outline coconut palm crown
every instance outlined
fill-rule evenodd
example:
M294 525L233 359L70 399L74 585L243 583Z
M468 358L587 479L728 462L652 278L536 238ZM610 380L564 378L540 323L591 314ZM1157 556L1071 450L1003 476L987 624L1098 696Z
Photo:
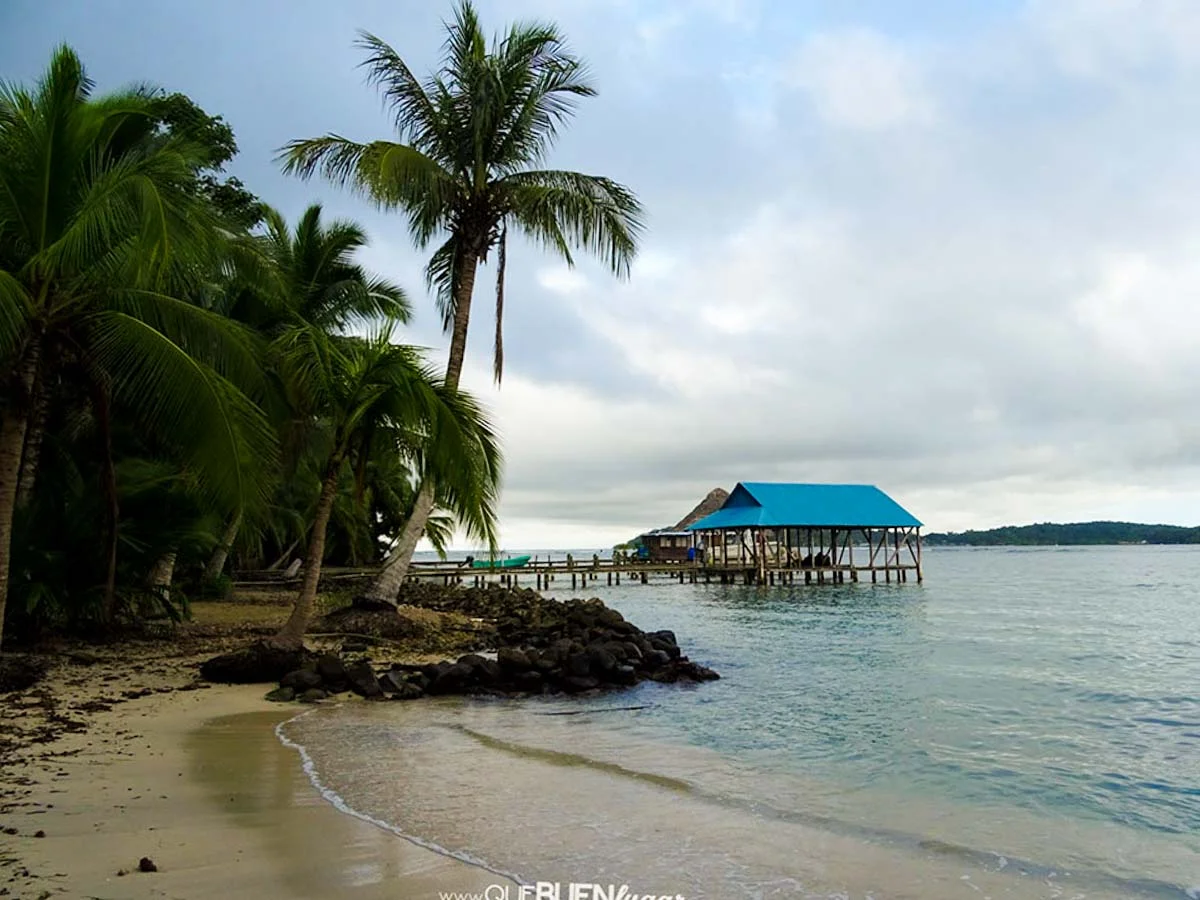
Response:
M473 5L463 1L448 26L441 67L422 82L390 45L368 32L360 35L369 80L383 92L399 140L359 143L336 134L288 143L281 155L285 170L307 178L318 171L335 183L356 189L380 206L405 212L415 244L422 249L439 240L425 273L436 292L444 326L452 335L446 382L456 388L463 363L476 266L497 250L496 321L493 374L498 382L503 372L502 327L507 236L509 225L573 264L573 250L582 249L600 257L620 277L628 275L642 225L640 205L630 190L607 177L540 168L579 98L594 96L584 64L570 53L556 27L546 24L518 24L488 45Z

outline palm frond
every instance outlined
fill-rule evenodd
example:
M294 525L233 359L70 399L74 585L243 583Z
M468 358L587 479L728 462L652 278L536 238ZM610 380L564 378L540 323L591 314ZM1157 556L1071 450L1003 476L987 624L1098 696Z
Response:
M201 490L218 508L230 512L264 503L271 483L264 473L269 470L276 456L276 439L260 410L229 382L145 322L121 312L106 312L95 315L90 323L93 359L112 379L114 391L137 416L141 423L175 448L201 477Z
M497 181L496 189L516 224L531 238L557 251L570 262L570 252L563 252L564 243L580 247L599 256L618 277L627 277L637 249L637 242L644 227L640 203L629 189L608 178L561 170L535 170L511 174Z

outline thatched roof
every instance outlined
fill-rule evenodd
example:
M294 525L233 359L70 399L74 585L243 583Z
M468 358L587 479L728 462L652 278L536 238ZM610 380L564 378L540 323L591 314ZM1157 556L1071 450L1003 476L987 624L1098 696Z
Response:
M681 530L720 509L728 498L729 492L719 487L713 489L696 507L675 526L675 530Z

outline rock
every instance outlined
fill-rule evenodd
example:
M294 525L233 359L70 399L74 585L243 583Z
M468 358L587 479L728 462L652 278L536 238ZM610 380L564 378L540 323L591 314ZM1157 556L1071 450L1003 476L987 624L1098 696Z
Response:
M327 692L320 688L312 688L303 692L299 697L300 702L309 703L314 703L325 699L329 696Z
M651 649L648 653L644 654L642 662L644 668L650 671L656 670L668 665L671 661L671 657L666 651L659 649Z
M347 641L341 647L341 653L346 654L357 654L367 652L368 648L368 644L360 641Z
M277 682L286 674L302 667L309 655L303 647L282 645L266 641L258 641L250 646L211 658L200 666L201 675L210 682L247 684Z
M337 655L330 653L324 653L317 659L316 670L321 679L321 683L328 691L335 693L346 690L349 685L345 664Z
M592 646L587 652L589 660L591 673L601 677L615 668L618 662L615 656L601 646Z
M101 661L102 657L94 652L86 650L78 650L67 654L67 658L74 664L84 666L91 666Z
M533 670L518 673L512 678L513 682L521 691L530 692L535 692L541 689L545 682L544 678L540 672Z
M630 686L636 684L638 680L636 671L633 666L625 664L616 665L607 675L607 679L613 683L626 686Z
M380 676L378 680L381 688L384 693L398 699L417 699L425 694L421 681L406 679L401 673L394 671L389 671ZM416 676L417 679L423 679L425 676Z
M355 693L368 699L377 699L382 697L383 691L369 661L362 660L352 664L346 668L346 678L351 688Z
M564 675L575 677L587 677L591 672L591 655L587 652L578 652L570 656L566 661L563 667Z
M440 671L431 681L428 688L428 693L436 695L454 694L461 693L471 682L473 670L470 666L462 663L455 663Z
M652 641L657 640L669 646L678 646L678 642L676 636L673 631L667 630L661 630L654 632L646 633L646 638Z
M416 684L409 682L401 684L396 692L391 695L394 700L410 700L419 699L425 696L425 692Z
M500 668L506 672L513 673L528 672L532 667L529 657L524 651L516 648L504 647L499 650L497 656L497 662Z
M289 702L295 699L296 693L295 689L290 686L283 686L271 691L266 694L264 699L274 702Z
M34 833L34 838L45 838L47 833L43 830L39 830Z
M280 680L280 686L297 690L302 692L307 689L321 686L322 682L321 676L312 668L305 667L285 674Z
M597 689L600 685L600 681L594 677L586 676L569 676L561 680L563 686L569 693L577 693Z
M148 857L143 857L139 860L138 869L140 872L147 873L157 872L158 868L154 862Z
M680 676L697 682L719 680L721 676L715 671L706 667L690 661L685 660L676 664L676 671L679 671Z

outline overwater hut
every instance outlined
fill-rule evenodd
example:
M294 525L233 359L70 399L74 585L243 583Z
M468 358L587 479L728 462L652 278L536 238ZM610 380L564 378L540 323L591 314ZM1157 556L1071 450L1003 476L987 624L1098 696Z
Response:
M867 572L874 583L882 572L885 581L907 582L910 574L922 582L920 522L875 485L853 485L749 482L738 484L719 509L688 525L699 560L706 571L719 573L724 581L739 578L760 583L794 580L796 573L803 573L804 581L856 581Z
M689 553L693 548L695 543L693 533L687 529L694 523L721 508L729 496L729 492L719 487L712 490L696 507L673 526L653 530L638 536L635 542L645 550L643 557L652 562L681 562L690 560L694 554Z

